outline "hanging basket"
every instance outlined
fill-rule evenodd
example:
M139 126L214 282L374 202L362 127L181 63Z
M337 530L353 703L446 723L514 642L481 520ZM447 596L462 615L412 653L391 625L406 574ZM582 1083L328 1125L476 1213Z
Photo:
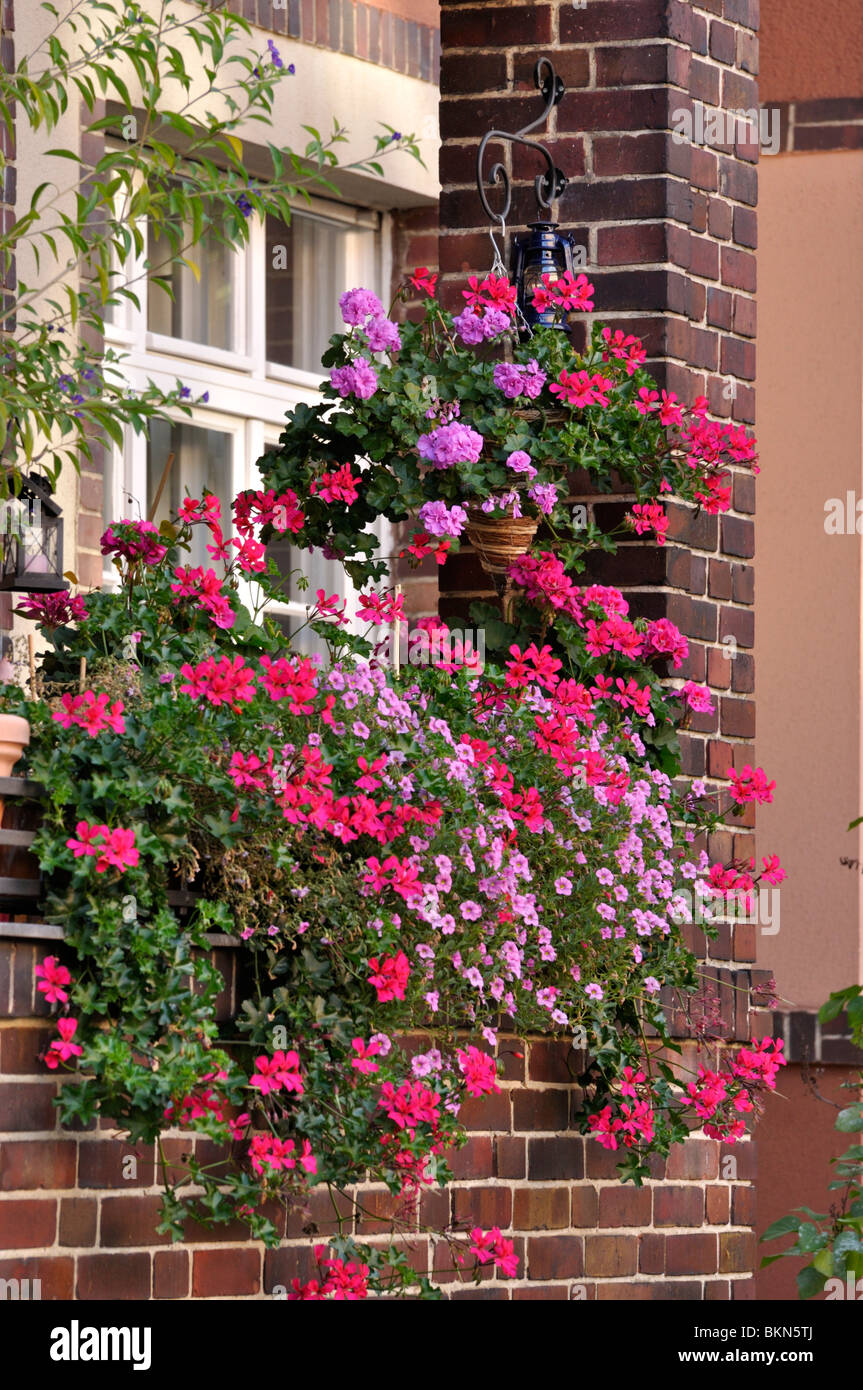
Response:
M511 620L514 601L509 574L511 565L529 549L539 526L538 518L524 516L516 519L510 515L491 517L476 506L468 506L467 534L482 567L492 579L503 604L503 614L505 621Z

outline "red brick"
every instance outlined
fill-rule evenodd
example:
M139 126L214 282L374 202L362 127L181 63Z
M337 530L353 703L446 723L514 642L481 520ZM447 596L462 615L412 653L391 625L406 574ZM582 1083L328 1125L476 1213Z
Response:
M734 1225L751 1226L755 1225L757 1206L757 1192L755 1187L747 1186L734 1186L732 1190L732 1217Z
M13 1132L54 1130L56 1123L56 1110L53 1101L56 1091L56 1083L50 1081L46 1083L36 1082L11 1082L0 1085L0 1111L3 1127L6 1131Z
M667 1178L672 1179L697 1180L706 1178L715 1179L718 1175L718 1146L715 1141L691 1139L682 1144L674 1147L669 1156L667 1166Z
M569 1190L564 1187L551 1187L530 1186L516 1189L513 1223L516 1230L548 1230L565 1228L569 1224L570 1216Z
M509 1132L511 1125L510 1102L510 1091L502 1091L498 1094L467 1099L462 1106L459 1115L459 1121L467 1130Z
M10 1026L0 1029L0 1073L7 1076L14 1074L44 1075L42 1066L36 1059L49 1044L56 1031L53 1027L36 1027Z
M719 1235L719 1273L744 1273L752 1271L757 1266L757 1242L753 1232L728 1232Z
M512 1292L512 1301L569 1301L570 1292L567 1286L547 1284L542 1286L515 1288Z
M528 1179L532 1181L555 1180L572 1178L576 1179L584 1177L584 1139L577 1135L565 1135L552 1138L530 1139L528 1147Z
M39 1293L42 1301L70 1301L75 1297L74 1286L74 1259L66 1256L41 1256L0 1259L0 1279L16 1279L20 1282L25 1280L29 1281L28 1294L31 1299L35 1291L34 1281L40 1281Z
M453 1221L459 1224L467 1223L471 1226L480 1225L486 1230L496 1226L504 1229L510 1226L512 1214L512 1193L509 1187L484 1186L471 1188L457 1187L453 1188Z
M532 1279L552 1280L556 1279L579 1278L583 1273L583 1258L582 1237L568 1235L559 1236L531 1237L527 1243L527 1278Z
M576 1059L571 1044L567 1039L549 1039L531 1042L529 1052L529 1065L528 1076L531 1081L558 1083L571 1083L577 1070L568 1064Z
M649 1274L663 1274L665 1266L665 1236L661 1234L652 1232L646 1232L639 1236L639 1272Z
M643 1187L639 1189L629 1184L622 1184L615 1187L602 1187L599 1196L599 1216L598 1223L600 1227L640 1227L650 1223L651 1215L651 1189Z
M600 47L595 50L597 85L603 87L619 87L652 83L663 83L666 79L668 50L664 45L649 45L610 47Z
M148 1300L151 1292L151 1255L147 1252L135 1253L103 1253L78 1256L77 1297L82 1300Z
M264 1255L264 1292L271 1295L277 1288L289 1291L292 1279L299 1278L304 1284L313 1278L319 1278L319 1272L311 1243L307 1242L302 1247L286 1247L276 1250L267 1250Z
M238 1297L259 1293L261 1276L261 1256L258 1248L240 1248L233 1247L217 1250L198 1250L194 1253L192 1297Z
M526 1166L526 1141L523 1137L513 1136L502 1136L493 1138L494 1156L493 1176L499 1178L521 1178L525 1176Z
M596 1227L598 1218L598 1194L595 1186L573 1185L572 1190L572 1210L571 1223L574 1227L583 1228Z
M25 1200L3 1201L0 1205L0 1247L9 1250L53 1245L57 1224L57 1203L53 1200Z
M561 44L620 39L626 41L643 38L654 38L663 35L664 3L660 0L607 0L590 0L585 11L563 4L559 16Z
M490 1136L470 1136L462 1149L453 1148L444 1156L455 1178L476 1177L492 1174L492 1140Z
M69 1188L75 1186L75 1173L77 1145L74 1141L60 1140L38 1140L29 1142L23 1141L4 1141L0 1146L0 1190L9 1191L40 1188Z
M706 1215L708 1224L715 1225L723 1225L727 1223L729 1218L729 1187L711 1185L706 1188Z
M713 1273L717 1271L717 1238L715 1234L706 1233L670 1234L666 1236L666 1274L682 1274Z
M558 1132L567 1129L569 1110L569 1095L567 1090L526 1090L513 1091L513 1128L517 1131L544 1130Z
M80 1145L79 1168L79 1187L88 1188L125 1189L152 1185L154 1181L154 1149L152 1145L141 1144L136 1148L121 1139L108 1139L101 1135L91 1141L84 1142ZM190 1147L191 1140L185 1147Z
M96 1237L98 1206L96 1198L76 1198L70 1197L61 1199L60 1208L60 1223L59 1244L69 1247L86 1247L94 1245Z
M158 1196L130 1195L128 1196L104 1198L101 1205L100 1244L105 1247L144 1246L165 1244L170 1242L170 1235L158 1234L156 1228L161 1218L161 1200Z
M441 16L441 43L445 56L449 49L475 49L481 51L489 49L523 45L528 34L531 45L538 45L551 40L551 7L547 4L526 4L497 8L461 9L451 12L444 6ZM446 56L442 62L442 74L446 67Z
M640 223L636 225L618 227L600 228L597 234L598 265L617 265L655 263L666 259L666 228L664 223Z
M593 144L594 172L597 177L631 174L659 174L665 171L665 135L661 132L648 132L634 135L625 134L596 137Z
M704 1190L699 1186L659 1186L654 1189L654 1224L658 1226L700 1226L704 1219Z
M632 1235L586 1235L585 1240L585 1272L590 1277L618 1277L635 1274L637 1265L638 1239Z
M189 1252L182 1250L156 1251L153 1258L153 1298L158 1299L178 1299L187 1298L189 1291Z

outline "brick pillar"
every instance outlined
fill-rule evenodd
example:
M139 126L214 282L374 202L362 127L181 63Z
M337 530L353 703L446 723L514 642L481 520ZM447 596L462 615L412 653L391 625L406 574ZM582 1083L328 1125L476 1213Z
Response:
M456 0L442 0L440 263L445 303L458 304L465 275L490 268L489 230L474 186L478 139L492 126L510 131L525 125L539 110L532 74L537 57L549 55L568 92L550 117L547 145L571 181L558 205L559 222L587 249L587 272L596 289L596 311L574 330L578 347L593 317L644 338L649 367L660 382L690 404L699 393L709 397L712 413L749 425L754 421L757 146L737 142L713 147L675 141L684 114L757 107L757 0L587 0L581 9L566 0L532 4L494 0L480 7ZM723 517L699 516L688 506L671 506L670 542L662 549L637 541L624 543L615 557L595 556L591 577L626 589L635 614L671 617L690 640L690 657L679 676L707 683L716 691L717 714L693 717L685 751L685 771L724 778L728 768L751 760L755 723L753 694L754 482L750 469L734 469L733 509ZM471 597L492 595L490 583L467 548L441 573L442 613L463 615ZM496 146L514 176L512 226L517 230L536 215L531 183L540 163L524 151ZM727 836L715 846L719 857L752 852ZM607 501L596 506L597 521L617 519L621 507Z
M460 291L467 274L491 268L488 228L474 184L478 141L489 128L516 131L540 112L532 71L539 56L550 56L568 91L550 118L545 142L571 181L557 207L557 219L586 250L586 272L596 288L596 310L573 331L574 347L584 344L593 317L643 338L652 374L686 403L707 395L713 415L749 425L754 421L757 147L725 128L726 144L698 141L698 114L756 108L758 0L590 0L579 6L568 0L494 0L481 4L442 0L440 262L444 303L462 305ZM669 617L689 639L690 657L677 675L712 686L716 714L694 716L682 739L684 772L725 781L729 767L754 762L754 480L749 469L734 468L733 509L721 517L698 515L690 505L672 504L668 544L661 548L636 539L622 543L616 556L595 555L587 579L621 586L636 616ZM755 960L755 926L737 924L709 944L694 930L691 939L717 992L724 1022L735 1039L765 1028L750 1015L750 989L764 974L744 968ZM441 614L466 620L470 599L493 597L490 582L467 547L441 570ZM542 163L519 148L492 146L489 161L502 158L514 181L510 226L517 231L536 218L532 182ZM649 1272L668 1277L700 1270L699 1235L661 1239L642 1235L645 1258L663 1246ZM754 854L752 807L708 846L714 860ZM593 497L576 475L572 498L587 501L600 525L620 521L621 501ZM720 1268L741 1275L753 1269L752 1242L739 1240ZM672 1187L657 1225L701 1225L676 1204ZM705 1180L705 1225L713 1225L725 1194L713 1193L708 1170L686 1174ZM680 142L685 116L693 118L693 140ZM678 1178L679 1157L670 1160L665 1182ZM726 1296L740 1296L745 1286L737 1283Z

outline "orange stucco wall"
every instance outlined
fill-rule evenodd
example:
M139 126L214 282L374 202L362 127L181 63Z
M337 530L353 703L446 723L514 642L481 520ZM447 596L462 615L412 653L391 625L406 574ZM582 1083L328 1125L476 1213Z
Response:
M777 1095L770 1096L757 1130L759 1177L757 1184L757 1231L759 1236L776 1220L803 1204L818 1212L827 1212L837 1196L827 1190L834 1173L829 1160L842 1154L855 1138L835 1131L836 1105L850 1105L855 1095L841 1086L851 1075L842 1068L814 1069L810 1073L815 1089L808 1083L800 1066L791 1066L781 1074ZM806 1261L798 1258L778 1261L757 1274L757 1299L797 1300L796 1275ZM787 1238L765 1244L760 1250L765 1255L777 1254L792 1242Z
M863 95L863 3L859 0L772 0L761 0L760 55L759 87L761 103Z
M786 1007L818 1007L831 991L861 978L861 873L839 865L841 855L863 859L860 832L847 832L848 822L863 811L861 758L861 535L826 535L824 502L850 491L863 499L863 151L767 158L760 163L759 268L758 434L762 471L759 479L756 556L758 726L757 758L777 784L774 804L758 809L759 852L778 852L789 875L781 890L781 922L778 936L759 936L759 965L773 969Z

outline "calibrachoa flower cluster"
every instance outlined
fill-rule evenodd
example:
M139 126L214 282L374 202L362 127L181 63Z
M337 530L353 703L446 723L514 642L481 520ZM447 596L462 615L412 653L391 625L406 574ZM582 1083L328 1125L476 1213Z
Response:
M589 1047L600 1042L587 1093L584 1130L621 1155L621 1174L640 1180L650 1159L699 1126L734 1138L783 1060L763 1043L676 1079L651 1059L667 1043L661 995L692 990L696 967L680 932L695 899L752 890L755 866L713 864L697 837L719 825L720 810L701 788L674 790L673 730L684 716L710 708L710 691L689 680L663 692L656 667L681 668L688 642L671 621L635 619L618 588L573 579L577 547L524 553L509 571L519 615L483 670L468 644L395 675L377 659L370 632L404 623L403 595L359 561L351 603L318 589L309 622L332 649L329 664L290 649L271 620L255 624L238 598L241 573L278 599L265 548L276 533L340 558L377 513L398 521L402 496L420 525L405 549L416 560L457 547L471 505L560 520L560 458L611 439L644 461L629 524L662 541L669 526L658 498L685 480L720 507L725 469L753 463L749 441L647 384L639 340L598 330L588 352L573 356L563 333L517 343L514 287L496 275L472 278L455 322L427 303L424 324L395 325L369 290L351 289L340 300L348 331L332 350L325 406L283 437L293 463L283 473L271 457L264 488L236 498L228 538L213 494L183 501L174 531L118 522L104 537L122 570L122 593L93 595L76 634L55 630L48 668L73 685L85 654L94 688L35 708L31 766L52 799L37 841L47 873L61 876L53 909L87 969L76 979L51 956L39 967L39 991L62 1012L45 1064L78 1068L80 1084L62 1089L63 1116L86 1124L102 1110L151 1143L166 1126L190 1128L232 1149L216 1174L190 1156L187 1178L165 1196L165 1228L180 1235L190 1214L217 1223L239 1215L256 1238L279 1241L267 1211L274 1200L303 1211L310 1188L382 1181L406 1211L424 1188L447 1179L462 1106L499 1091L498 1020L508 1015L521 1033L585 1030ZM352 1299L419 1281L402 1253L339 1238L318 1252L319 1278L293 1284L294 1299ZM221 980L208 961L207 931L230 931L252 956L254 992L223 1035L215 1011ZM518 1259L505 1232L471 1229L457 1257L512 1278ZM561 316L593 307L587 277L566 277L538 286L536 308ZM764 770L745 766L728 777L730 810L773 797ZM168 905L178 879L201 888L199 907L183 920ZM214 569L187 563L196 526L207 528ZM436 344L435 373L412 372L421 335ZM509 345L496 362L469 351L478 340ZM396 1041L408 1028L429 1034L419 1050ZM477 392L448 390L449 367ZM782 867L770 857L762 876L777 883ZM439 636L440 620L424 620L422 638ZM434 289L427 271L416 272L413 288ZM395 473L379 466L392 445Z

